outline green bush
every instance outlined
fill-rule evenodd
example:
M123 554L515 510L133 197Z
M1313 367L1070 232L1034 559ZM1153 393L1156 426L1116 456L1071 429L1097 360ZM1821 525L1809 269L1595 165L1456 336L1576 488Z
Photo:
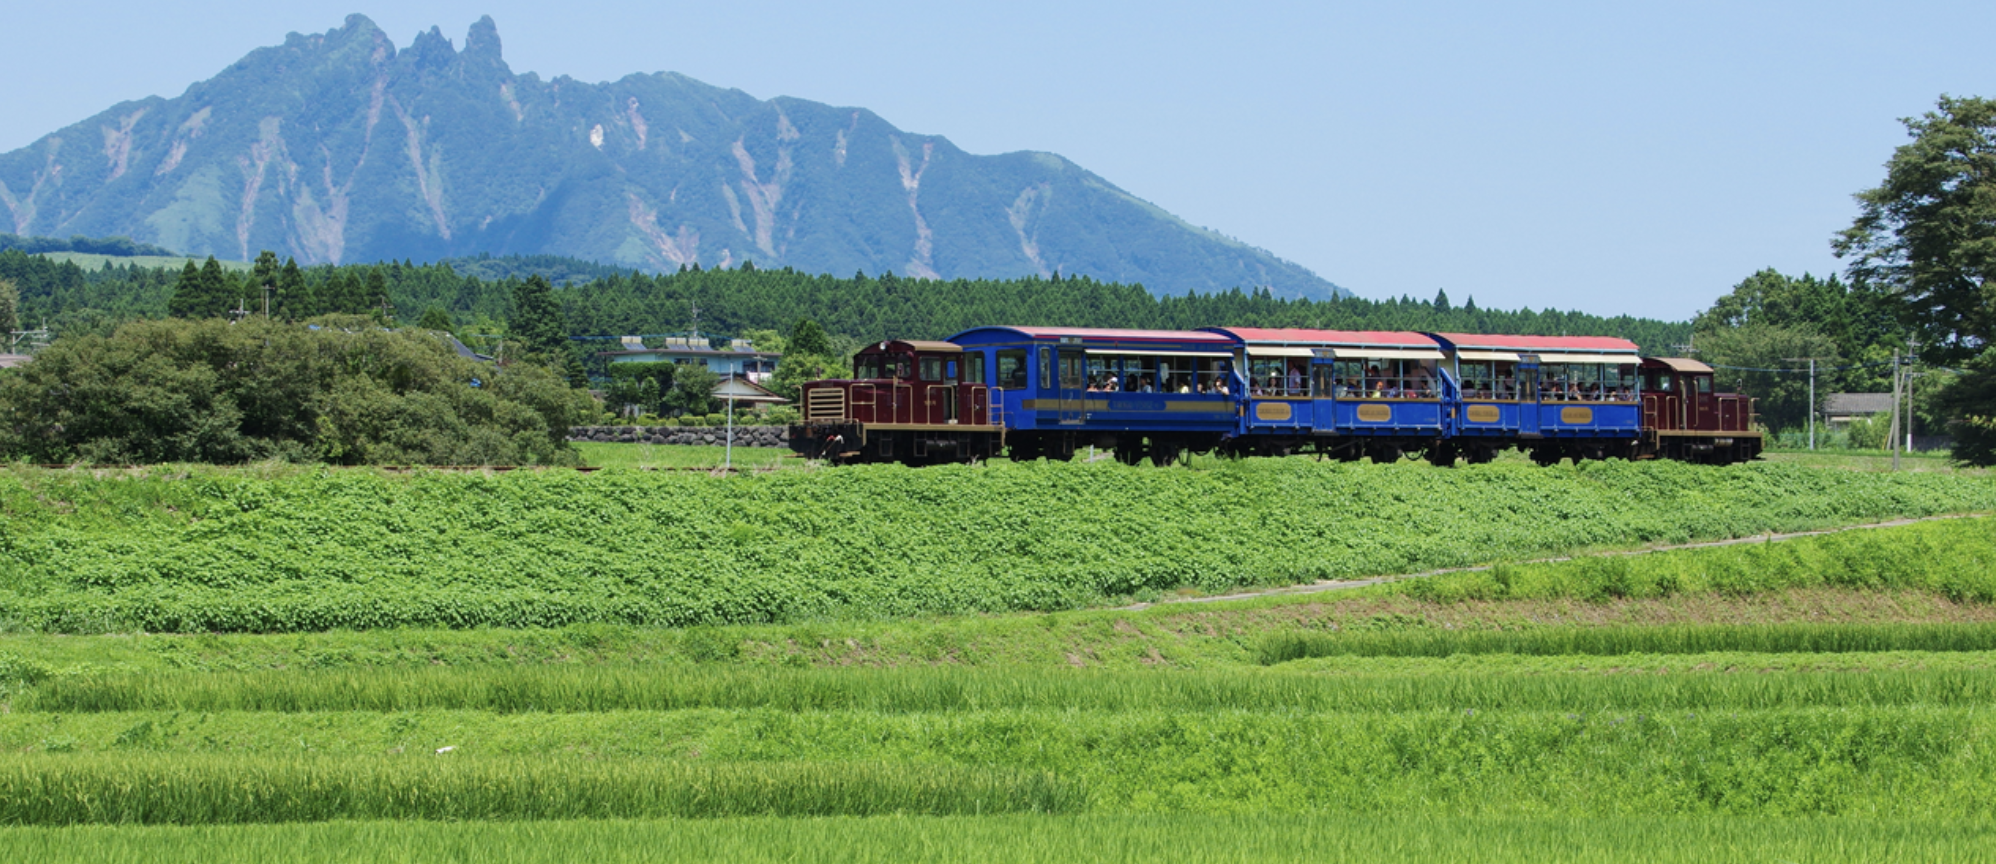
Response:
M270 459L356 464L571 464L577 457L565 440L569 427L597 414L595 401L539 365L487 365L457 356L447 342L425 331L389 331L359 317L327 317L303 326L252 318L232 324L221 319L137 321L122 326L107 336L88 335L58 340L29 365L0 377L0 457L47 463L245 462Z

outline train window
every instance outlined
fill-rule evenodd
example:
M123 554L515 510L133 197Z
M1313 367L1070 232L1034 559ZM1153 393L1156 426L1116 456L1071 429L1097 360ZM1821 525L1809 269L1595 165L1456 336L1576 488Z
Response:
M963 380L976 383L985 383L985 355L980 352L972 352L965 355L966 373Z
M1080 390L1086 386L1086 356L1071 350L1059 352L1060 387L1064 390Z
M1025 389L1028 385L1027 352L1023 350L1002 350L997 353L996 373L998 386L1013 389Z
M943 380L943 372L942 368L943 362L939 357L920 357L921 379L925 381L938 381Z
M945 380L953 383L957 380L958 368L958 362L953 360L945 363Z
M854 359L854 378L861 380L877 379L882 377L880 369L880 355L857 355Z
M1700 374L1695 376L1694 379L1697 393L1701 394L1710 394L1712 391L1712 376Z
M1041 346L1039 350L1039 385L1041 389L1053 389L1053 352L1051 347Z

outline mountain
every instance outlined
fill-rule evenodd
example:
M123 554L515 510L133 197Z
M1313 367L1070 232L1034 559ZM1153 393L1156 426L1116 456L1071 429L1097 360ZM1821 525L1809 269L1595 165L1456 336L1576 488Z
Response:
M1297 264L1181 220L1050 152L969 155L941 137L903 132L869 111L788 98L764 100L671 73L633 75L609 84L514 74L503 60L497 28L488 16L472 26L461 52L434 27L401 51L370 20L355 14L341 28L259 49L178 97L129 101L0 157L0 198L14 233L120 235L194 254L245 260L266 247L311 264L492 254L559 254L651 270L755 264L845 275L860 271L929 278L1078 274L1174 293L1266 286L1279 296L1328 298L1342 290Z

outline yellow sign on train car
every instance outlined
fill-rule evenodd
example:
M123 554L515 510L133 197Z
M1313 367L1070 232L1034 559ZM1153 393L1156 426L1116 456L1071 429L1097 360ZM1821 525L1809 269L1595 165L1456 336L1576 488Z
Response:
M1474 423L1496 423L1501 422L1501 413L1499 407L1492 405L1469 405L1466 412L1467 420Z
M1593 422L1592 408L1584 407L1563 407L1560 414L1561 423L1579 425Z
M1392 421L1392 409L1390 405L1372 403L1359 405L1356 410L1356 415L1359 421L1384 423Z
M1255 416L1259 421L1274 422L1289 421L1292 417L1292 406L1286 402L1258 402L1255 407Z

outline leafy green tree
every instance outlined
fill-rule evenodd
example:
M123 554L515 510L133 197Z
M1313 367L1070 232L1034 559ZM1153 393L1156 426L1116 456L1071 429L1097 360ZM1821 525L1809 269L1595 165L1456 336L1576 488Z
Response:
M833 353L824 329L809 318L799 318L794 322L786 342L787 350L802 354L823 356Z
M199 267L190 258L184 265L174 286L172 295L168 302L167 311L170 316L178 318L200 317L206 300L202 296L202 281Z
M1436 313L1447 313L1453 310L1445 289L1438 289L1438 292L1433 302L1433 308Z
M381 266L367 268L363 283L362 310L381 323L392 324L391 304L387 285L387 278Z
M508 322L508 334L513 345L523 353L547 357L555 357L567 351L567 327L563 311L546 279L536 275L518 283L513 292L513 313Z
M1700 330L1697 336L1698 356L1716 367L1715 378L1719 388L1753 395L1761 421L1768 429L1778 432L1805 427L1811 414L1830 394L1819 379L1816 395L1818 405L1810 405L1808 376L1758 370L1797 368L1799 364L1788 358L1818 357L1822 367L1833 367L1841 363L1835 343L1805 323L1787 327L1753 321L1738 326Z
M221 319L139 321L120 326L112 335L65 336L16 373L0 376L0 457L47 462L239 462L270 458L343 464L573 464L576 452L564 441L569 427L596 412L594 400L543 367L526 363L503 369L461 358L446 343L427 333L387 330L352 316L322 318L320 330L256 318L233 324Z
M283 311L280 317L291 319L307 317L320 311L302 269L297 265L295 258L287 257L276 277L276 287L273 299L274 307Z
M1966 364L1967 370L1943 401L1960 413L1951 428L1956 440L1956 458L1972 464L1996 464L1996 375L1996 359L1989 356L1996 337L1996 100L1942 96L1933 112L1902 120L1913 141L1896 149L1881 185L1856 194L1860 215L1832 243L1837 254L1850 260L1848 271L1854 281L1888 291L1900 316L1919 335L1923 360L1945 364Z
M449 315L440 305L431 305L424 312L416 325L418 329L450 333L454 328L454 324Z
M19 291L12 280L0 279L0 337L4 337L9 331L20 329L19 316Z
M609 385L606 389L606 402L610 408L621 411L627 406L633 406L638 413L658 414L666 410L664 404L673 389L677 371L685 367L669 362L621 362L608 364Z
M664 400L664 407L668 410L694 415L707 415L715 412L713 392L720 378L703 364L681 364L674 374L671 388Z

